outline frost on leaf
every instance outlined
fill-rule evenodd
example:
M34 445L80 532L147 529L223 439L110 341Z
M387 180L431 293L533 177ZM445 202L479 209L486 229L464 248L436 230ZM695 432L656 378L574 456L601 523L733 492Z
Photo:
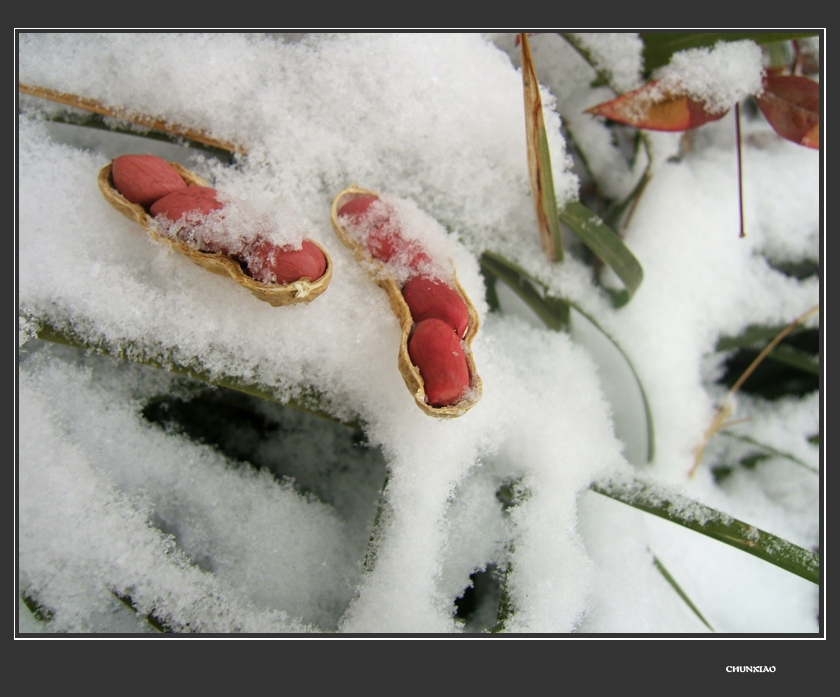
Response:
M682 131L694 128L723 117L727 111L713 112L708 109L703 102L663 87L660 80L654 80L636 89L619 96L614 99L586 109L586 113L601 116L617 122L644 129L662 131Z

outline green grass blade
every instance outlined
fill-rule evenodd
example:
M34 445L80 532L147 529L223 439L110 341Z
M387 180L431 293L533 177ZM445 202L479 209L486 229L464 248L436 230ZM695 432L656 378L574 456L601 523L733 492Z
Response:
M650 169L651 158L648 156L648 163L644 171L636 184L624 200L618 202L605 214L605 224L614 229L619 230L623 229L630 217L641 196L652 177ZM644 138L642 142L649 153L647 133L640 131Z
M807 373L814 375L819 375L820 371L820 367L818 358L809 352L784 345L778 345L767 355L767 359L775 361L795 368Z
M810 375L819 375L820 371L819 353L785 343L780 343L767 354L766 358L799 370ZM784 331L787 327L773 327L751 326L736 337L723 337L717 342L716 351L720 352L741 349L755 349L773 339ZM787 338L802 337L803 332L809 331L809 328L800 325L788 329Z
M561 32L557 32L593 69L596 74L596 83L610 86L614 91L618 92L611 81L611 75L602 69L598 64L585 44L574 33Z
M568 204L560 213L560 220L573 230L593 253L612 268L622 281L625 287L625 292L614 295L617 307L629 301L643 281L643 270L639 262L617 234L605 224L603 220L580 202L576 201Z
M647 443L647 462L652 462L655 456L655 434L653 414L647 395L640 377L637 372L632 362L617 340L612 337L591 315L583 310L577 305L572 302L572 306L576 310L595 326L610 342L623 357L633 376L639 390L643 405L645 416Z
M677 593L680 597L698 618L711 632L715 632L714 628L712 627L692 601L690 599L667 569L658 558L654 554L653 559L654 565L663 577Z
M104 341L93 343L81 337L72 331L53 324L46 318L27 318L39 327L36 335L38 339L110 356L126 361L164 370L209 384L242 392L258 398L282 404L336 422L336 418L327 412L319 408L317 395L281 402L269 387L255 383L248 382L235 376L223 375L213 376L199 365L186 365L160 355L156 356L134 347L128 347L124 345L113 346ZM358 428L358 424L340 422L352 428Z
M657 68L668 64L674 53L690 49L712 47L719 41L731 41L751 40L759 44L765 44L811 37L820 35L818 31L804 32L769 33L765 32L646 32L640 33L644 46L643 53L645 70L648 75Z
M723 337L718 340L715 349L717 351L726 351L741 348L746 348L753 347L757 344L765 343L773 339L785 330L786 326L777 326L769 327L765 326L751 325L740 334L733 337ZM807 327L800 325L790 330L787 336L791 337L802 332L807 330Z
M169 633L168 629L155 615L151 614L141 615L135 606L133 600L129 597L112 590L112 595L124 606L144 621L158 633Z
M485 298L490 312L498 312L501 306L498 294L497 285L498 279L497 275L484 266L480 259L480 269L485 285Z
M480 259L481 269L501 280L512 289L549 328L558 331L568 328L570 307L574 308L599 330L621 354L628 366L639 389L645 413L647 437L647 462L653 461L655 453L655 432L652 412L646 392L637 371L626 353L615 339L588 313L573 302L547 295L547 287L520 267L494 252L485 251Z
M143 132L138 131L136 127L121 126L108 122L103 116L93 113L80 115L70 112L60 112L48 118L51 122L105 131L135 138L152 140L194 150L200 151L228 165L233 164L234 160L234 153L229 150L200 142L185 136L171 135L160 131L150 130Z
M47 608L43 607L39 604L30 596L24 593L20 597L26 607L36 621L40 623L47 623L53 619L53 613Z
M489 251L485 251L480 260L482 270L503 281L540 319L549 328L556 331L560 331L568 328L569 320L569 305L561 299L550 297L544 293L545 287L521 268L501 256Z
M675 492L659 484L648 483L638 478L613 478L608 480L594 482L590 487L594 491L643 511L670 521L746 552L813 583L819 584L820 555L808 550Z
M786 459L813 474L819 474L819 471L804 461L791 454L768 445L748 436L735 433L729 430L722 430L720 435L740 441L754 446L764 451L770 455L784 459Z
M509 581L512 570L512 565L510 557L514 550L514 544L511 540L506 545L508 558L499 570L500 595L496 615L496 623L489 629L489 633L500 633L505 631L506 624L514 613L514 609L509 590ZM496 498L502 506L503 511L507 514L510 509L519 504L530 495L520 487L521 479L513 479L505 482L497 489Z
M508 581L511 571L511 567L509 563L502 573L501 588L501 592L497 609L496 622L489 630L490 633L501 633L505 631L506 624L513 614L513 609L508 587Z

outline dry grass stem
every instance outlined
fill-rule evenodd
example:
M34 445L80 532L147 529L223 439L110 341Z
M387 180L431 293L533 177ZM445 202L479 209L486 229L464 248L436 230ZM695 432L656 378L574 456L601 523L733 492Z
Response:
M19 83L18 88L20 92L40 98L63 104L67 106L118 119L177 137L183 137L208 146L218 148L233 153L245 154L246 150L241 145L213 138L202 132L180 125L142 114L133 113L123 109L112 108L97 101L69 93L57 91L47 88Z
M734 410L734 395L759 365L780 342L797 326L803 323L819 310L819 303L798 317L781 331L777 335L759 354L731 387L722 404L718 406L712 422L706 430L701 444L696 448L694 464L688 474L689 479L693 477L702 461L705 448L712 437L719 431L729 427L744 420L726 421Z

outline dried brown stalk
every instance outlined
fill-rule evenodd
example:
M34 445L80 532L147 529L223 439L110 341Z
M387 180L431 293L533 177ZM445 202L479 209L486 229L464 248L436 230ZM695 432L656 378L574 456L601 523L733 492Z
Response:
M247 150L242 146L231 142L219 140L197 130L150 116L136 113L123 109L111 107L95 100L82 97L71 93L61 92L47 88L19 83L18 88L20 92L76 108L125 121L147 128L178 137L183 137L208 146L218 148L232 153L245 154Z

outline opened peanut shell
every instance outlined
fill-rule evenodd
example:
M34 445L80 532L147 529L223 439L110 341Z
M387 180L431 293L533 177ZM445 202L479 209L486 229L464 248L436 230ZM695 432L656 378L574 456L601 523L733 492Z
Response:
M372 278L388 295L392 309L400 322L401 336L398 354L398 368L408 389L418 405L425 413L438 418L451 418L463 415L479 401L482 393L482 382L477 372L470 346L478 330L479 318L476 309L457 280L454 269L452 269L452 287L463 300L468 310L469 320L461 345L466 359L469 376L469 386L455 403L438 406L430 405L425 390L424 381L419 369L412 361L409 355L408 344L415 326L409 307L404 298L400 284L384 262L372 255L370 250L347 226L339 211L351 200L362 197L379 196L374 192L351 185L338 194L333 201L331 208L331 221L336 234L343 244L350 249Z
M330 257L325 249L316 242L312 241L323 253L326 261L326 269L320 278L310 280L306 278L284 284L260 282L249 276L236 258L222 253L201 251L160 233L155 227L153 218L141 205L130 202L113 186L110 163L101 169L98 178L99 187L106 200L124 215L140 224L154 240L168 245L176 251L186 256L196 264L213 273L229 277L252 293L257 298L274 306L282 306L311 301L323 293L329 285L333 267ZM207 187L207 182L191 171L172 161L171 166L184 180L188 186Z

